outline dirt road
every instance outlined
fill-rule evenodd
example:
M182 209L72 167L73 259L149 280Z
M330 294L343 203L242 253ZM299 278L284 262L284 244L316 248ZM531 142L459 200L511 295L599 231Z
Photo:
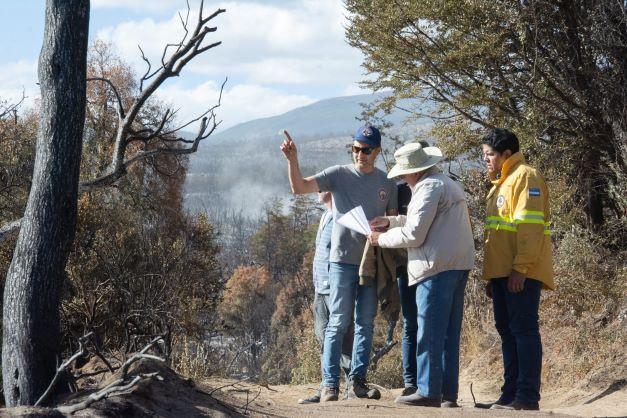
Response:
M214 380L204 383L205 388L212 391L219 387L223 387L213 392L213 396L230 405L236 407L237 411L256 417L294 417L317 416L329 417L396 416L430 416L507 417L528 415L537 417L590 416L627 416L627 389L618 390L595 400L598 394L554 393L545 394L541 406L542 411L498 411L475 409L470 391L470 382L462 378L460 382L460 395L459 402L462 408L450 409L428 408L403 406L395 404L393 399L400 394L401 389L390 390L380 387L382 398L376 401L370 400L351 400L312 405L298 405L297 399L311 395L316 389L316 385L284 386L263 386L226 380ZM488 401L496 399L494 387L481 382L473 382L473 392L478 401Z

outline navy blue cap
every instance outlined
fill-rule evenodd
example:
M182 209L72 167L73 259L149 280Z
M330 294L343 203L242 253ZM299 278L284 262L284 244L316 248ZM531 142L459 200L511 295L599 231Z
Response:
M378 129L370 125L366 125L359 128L354 136L354 140L357 141L363 142L374 148L376 147L380 147L381 141L381 137L380 133Z

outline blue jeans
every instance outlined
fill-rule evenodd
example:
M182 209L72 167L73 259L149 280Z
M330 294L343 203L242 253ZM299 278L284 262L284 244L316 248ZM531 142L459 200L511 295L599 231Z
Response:
M322 367L322 357L326 330L329 319L329 300L330 296L326 294L315 293L314 302L314 331L321 348L320 358ZM353 322L351 318L351 322L349 328L345 334L342 342L340 366L345 373L345 374L348 379L350 373L352 349L354 332Z
M339 387L340 371L339 365L343 338L349 327L354 314L354 336L350 377L356 377L365 378L367 371L371 351L374 321L377 309L377 294L375 286L359 286L359 266L350 264L331 262L329 272L330 295L329 300L330 313L326 331L323 352L323 384L327 387Z
M457 399L458 391L459 361L459 350L461 327L463 317L464 293L469 271L465 270L448 270L430 277L416 285L417 322L418 326L417 335L416 360L417 374L417 393L428 398L453 401Z
M401 266L397 271L399 293L401 309L403 317L402 357L403 373L403 378L405 387L416 386L416 357L417 331L418 327L417 322L416 286L408 286L407 266Z
M526 278L523 291L516 293L507 292L507 278L491 279L495 324L496 328L501 338L504 369L504 384L501 389L501 400L506 401L517 400L524 403L533 404L538 403L540 399L541 369L542 361L542 347L538 321L539 302L542 285L540 281Z

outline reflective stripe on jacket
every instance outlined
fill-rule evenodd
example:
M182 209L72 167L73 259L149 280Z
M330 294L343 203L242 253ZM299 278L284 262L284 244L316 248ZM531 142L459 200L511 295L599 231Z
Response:
M552 248L550 236L550 216L548 190L544 178L533 168L527 165L522 154L518 152L507 159L503 165L500 178L491 178L493 186L487 197L483 279L508 277L513 269L522 273L527 277L543 282L545 288L554 289L552 257Z

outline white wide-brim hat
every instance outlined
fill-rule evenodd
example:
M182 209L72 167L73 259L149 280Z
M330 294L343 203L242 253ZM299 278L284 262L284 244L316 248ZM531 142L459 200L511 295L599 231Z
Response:
M392 178L425 170L433 166L443 159L442 153L440 149L436 147L424 147L419 143L410 143L400 147L394 154L395 160L395 164L386 177Z

